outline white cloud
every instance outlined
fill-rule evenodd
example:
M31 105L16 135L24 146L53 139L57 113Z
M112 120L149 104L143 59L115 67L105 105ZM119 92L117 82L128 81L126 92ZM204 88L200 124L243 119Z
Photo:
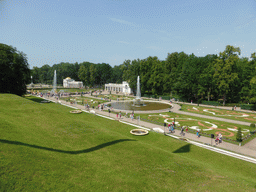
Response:
M123 41L117 41L120 43L126 44L130 44L130 43Z
M113 18L111 18L109 19L115 22L119 22L118 23L129 25L132 26L136 26L134 23L127 21L119 19Z

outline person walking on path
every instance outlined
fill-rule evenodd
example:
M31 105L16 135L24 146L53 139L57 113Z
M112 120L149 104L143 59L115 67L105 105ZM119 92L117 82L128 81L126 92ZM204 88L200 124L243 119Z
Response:
M186 126L186 134L188 131L188 126Z
M223 134L219 133L219 144L222 143L222 135Z
M119 117L121 120L121 112L120 110Z
M117 112L116 117L118 120L118 114Z
M220 144L219 143L219 135L217 134L215 141L216 145Z
M196 134L198 139L199 138L200 138L199 130L198 129Z
M184 133L184 126L182 126L180 135L182 136L186 135Z
M171 133L174 133L174 127L175 126L171 125Z

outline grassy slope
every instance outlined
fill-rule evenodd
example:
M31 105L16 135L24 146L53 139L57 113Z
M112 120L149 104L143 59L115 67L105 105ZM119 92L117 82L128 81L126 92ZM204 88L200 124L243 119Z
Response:
M69 114L70 108L65 107L54 103L42 104L12 95L0 94L0 191L44 191L48 190L57 191L173 191L215 191L217 185L223 191L255 191L256 165L209 151L153 132L146 136L140 137L133 136L129 132L132 127L89 114Z

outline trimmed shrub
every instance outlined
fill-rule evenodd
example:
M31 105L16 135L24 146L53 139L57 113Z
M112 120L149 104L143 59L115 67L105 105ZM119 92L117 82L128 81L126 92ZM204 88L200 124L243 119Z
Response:
M250 127L255 128L255 124L253 122L252 124L251 122Z
M217 101L202 101L202 104L206 105L210 105L217 106L219 105L219 102Z
M256 110L256 105L254 104L242 104L240 105L241 109L250 110Z
M238 142L242 142L242 135L241 128L239 127L237 132L236 139Z

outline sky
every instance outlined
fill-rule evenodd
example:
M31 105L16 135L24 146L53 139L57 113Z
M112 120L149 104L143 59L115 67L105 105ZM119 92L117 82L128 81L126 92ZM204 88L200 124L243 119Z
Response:
M166 60L168 53L185 51L188 55L193 53L197 56L204 56L208 54L217 54L225 50L226 45L232 45L241 49L241 57L250 57L252 52L256 52L256 0L158 0L0 0L0 43L11 45L26 54L31 69L36 66L41 67L46 64L51 66L60 62L79 63L86 61L94 63L107 63L113 66L122 64L125 60L144 59L150 56L156 56L161 60Z

